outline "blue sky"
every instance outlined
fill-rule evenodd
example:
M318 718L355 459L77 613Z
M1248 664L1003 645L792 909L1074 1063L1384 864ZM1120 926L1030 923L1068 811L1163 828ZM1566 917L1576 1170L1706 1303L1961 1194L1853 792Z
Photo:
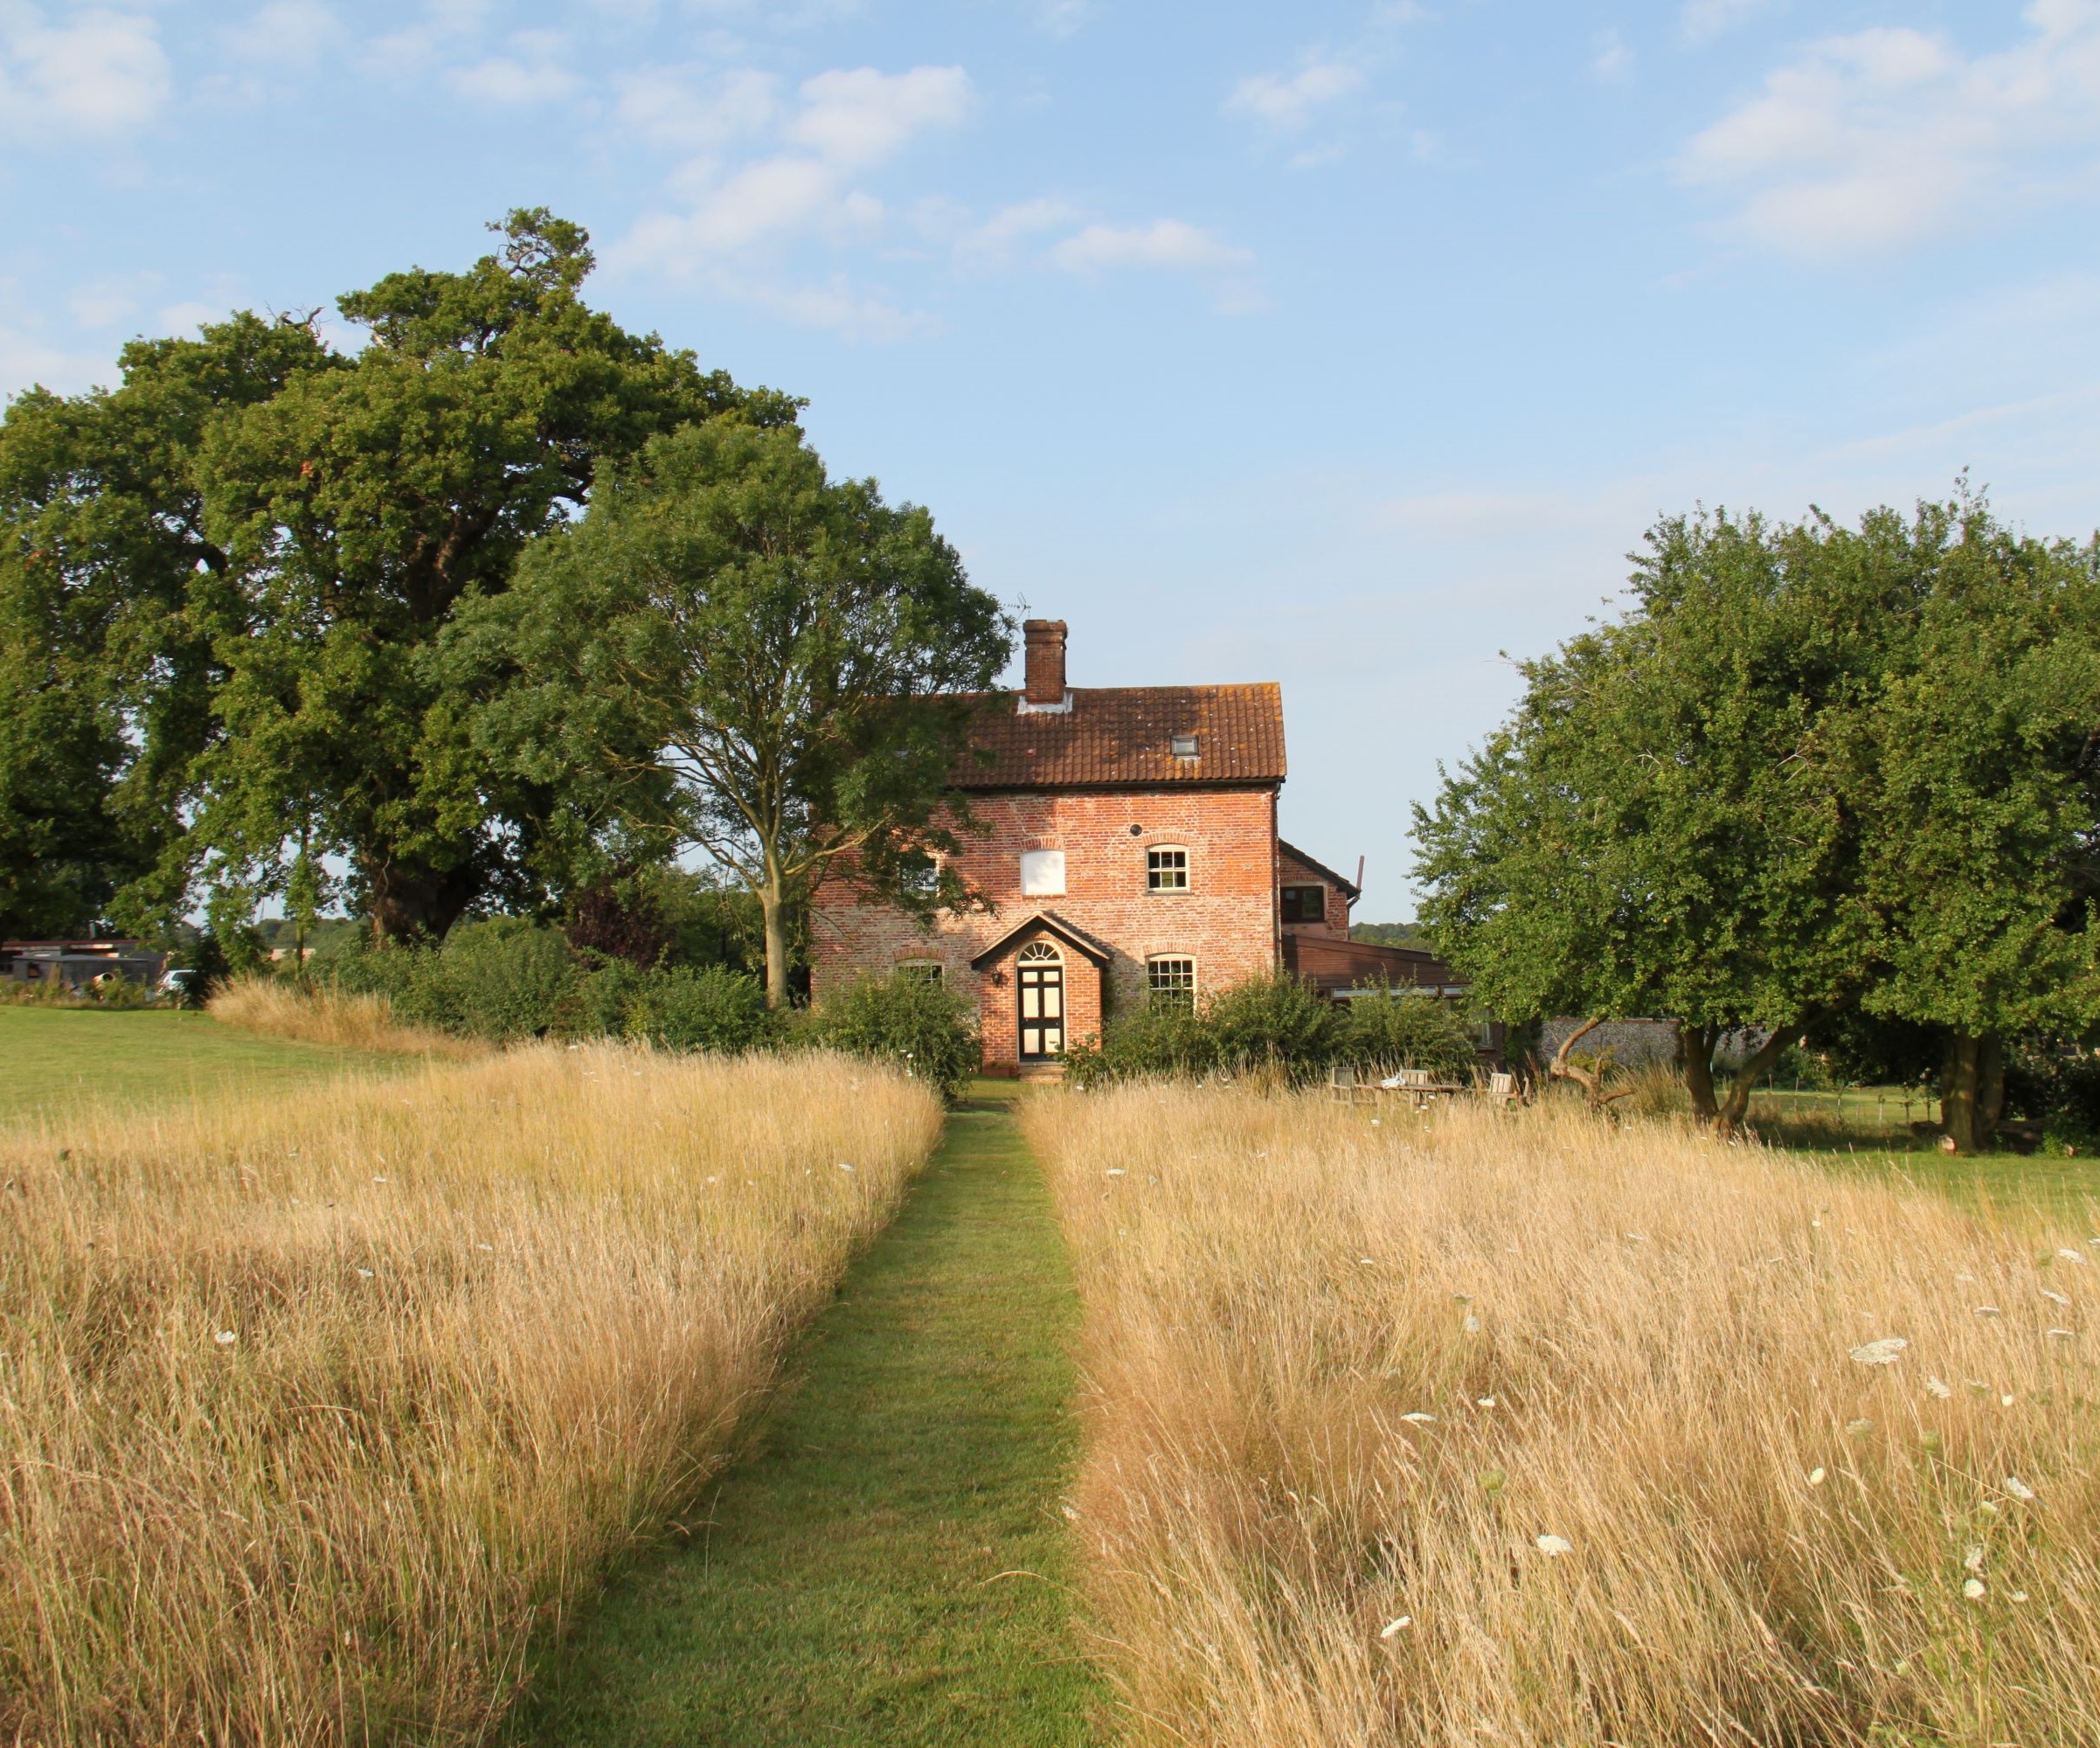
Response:
M1074 684L1280 680L1292 746L1285 833L1338 868L1369 857L1367 919L1409 915L1407 808L1508 706L1512 656L1543 651L1599 610L1653 517L1701 503L1839 513L1944 491L1962 468L2032 531L2084 538L2100 523L2100 0L1990 5L1746 0L1538 6L1490 0L1167 7L1129 0L280 0L266 4L0 0L0 392L107 381L119 344L238 306L308 309L402 265L462 266L507 207L544 204L590 226L602 258L594 301L737 375L808 397L807 426L832 466L930 506L985 587L1071 624Z

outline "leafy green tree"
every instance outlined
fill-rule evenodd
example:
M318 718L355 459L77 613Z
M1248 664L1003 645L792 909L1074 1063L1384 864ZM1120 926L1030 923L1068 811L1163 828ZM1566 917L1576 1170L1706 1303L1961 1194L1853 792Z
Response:
M2100 926L2093 911L2100 866L2100 540L2082 549L2018 536L1997 524L1981 500L1965 497L1922 515L1916 545L1932 557L1933 588L1851 748L1866 821L1865 889L1875 920L1875 981L1866 1003L1875 1014L1942 1030L1948 1042L1942 1086L1947 1132L1964 1152L1986 1141L2002 1110L2006 1042L2023 1032L2077 1037L2100 1019Z
M194 460L212 422L266 402L329 359L308 324L241 315L204 328L198 340L135 341L121 353L119 385L67 399L35 388L14 400L0 427L0 932L73 933L106 916L143 929L177 914L186 872L179 814L192 761L211 734L211 695L223 673L188 608L199 577L224 576L230 557L206 532L206 507Z
M210 533L230 562L191 588L190 613L225 674L213 698L217 732L194 771L202 804L195 840L225 858L225 876L269 888L281 880L287 818L309 822L316 845L348 857L355 893L381 934L441 933L468 908L490 898L530 897L553 864L544 856L559 799L516 781L502 785L475 754L465 711L436 657L439 635L463 602L501 593L524 546L582 509L606 460L634 454L650 436L733 409L759 423L791 421L794 404L771 393L747 394L650 336L630 335L579 296L593 261L581 228L535 210L510 215L501 249L463 274L409 270L338 301L341 313L370 336L357 355L293 378L268 400L209 427L197 462Z
M600 831L609 820L702 851L755 896L762 915L768 1002L788 1001L791 929L818 883L845 864L868 888L921 913L967 898L952 877L922 881L930 851L955 848L951 777L967 728L965 707L946 695L988 688L1010 652L1010 621L994 598L969 584L959 558L920 508L885 506L872 482L833 482L797 432L724 419L690 427L648 443L635 464L605 480L580 523L548 532L527 554L509 593L476 601L449 644L463 685L484 697L476 731L502 768L565 797L580 831Z
M1849 533L1819 517L1792 526L1720 514L1660 521L1635 563L1628 611L1523 669L1528 689L1513 718L1415 814L1426 926L1487 1008L1520 1023L1559 1014L1672 1016L1684 1029L1687 1084L1698 1116L1727 1127L1740 1122L1757 1078L1804 1024L1854 1004L1865 991L1872 923L1861 891L1860 822L1841 753L1926 585L1902 519L1881 512ZM1770 1032L1723 1101L1715 1096L1713 1055L1727 1034L1747 1028Z

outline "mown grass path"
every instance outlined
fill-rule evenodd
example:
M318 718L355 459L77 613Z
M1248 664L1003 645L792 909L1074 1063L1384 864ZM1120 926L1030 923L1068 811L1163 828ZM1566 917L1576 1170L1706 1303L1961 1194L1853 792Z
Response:
M1077 1745L1092 1743L1102 1693L1082 1659L1072 1617L1059 1502L1077 1458L1071 1342L1079 1310L1047 1192L1004 1099L988 1094L965 1104L893 1224L856 1266L814 1330L799 1374L760 1432L757 1447L694 1513L690 1541L622 1578L546 1671L523 1734L567 1748L709 1744L711 1748L785 1748L785 1745Z

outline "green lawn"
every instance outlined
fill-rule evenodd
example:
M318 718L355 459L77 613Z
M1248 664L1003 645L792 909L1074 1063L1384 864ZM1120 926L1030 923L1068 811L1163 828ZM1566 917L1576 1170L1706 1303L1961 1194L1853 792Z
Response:
M404 1060L258 1036L224 1027L202 1014L159 1010L116 1011L0 1006L0 1121L27 1116L59 1114L84 1101L148 1102L201 1092L259 1086L288 1086L352 1068L394 1068Z
M705 1744L716 1748L783 1748L786 1744L1001 1745L1089 1744L1103 1701L1072 1625L1061 1498L1077 1460L1072 1342L1078 1308L1045 1186L1017 1131L1004 1093L983 1086L950 1120L947 1136L894 1224L857 1266L814 1333L800 1376L762 1427L754 1450L694 1512L687 1544L650 1558L619 1583L548 1668L519 1733L564 1748Z

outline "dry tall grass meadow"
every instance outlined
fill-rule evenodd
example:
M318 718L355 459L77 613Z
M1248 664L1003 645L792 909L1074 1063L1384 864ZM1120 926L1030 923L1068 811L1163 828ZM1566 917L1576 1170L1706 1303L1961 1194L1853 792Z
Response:
M828 1297L853 1252L883 1223L939 1133L938 1103L913 1082L836 1058L731 1061L540 1046L388 1078L0 1134L0 1737L23 1743L325 1744L475 1739L499 1715L563 1616L620 1551L690 1506L794 1333Z
M286 980L252 974L233 979L212 995L206 1010L213 1020L238 1030L352 1050L465 1058L482 1053L488 1046L427 1028L411 1027L398 1022L385 995L346 992L327 983L304 988Z
M1833 1180L1778 1155L1660 1126L1615 1131L1579 1111L1403 1113L1203 1090L1142 1089L1036 1100L1025 1119L1052 1177L1085 1300L1088 1453L1073 1505L1106 1664L1121 1682L1139 1741L1247 1748L1345 1744L2069 1744L2100 1742L2100 1441L2092 1308L2100 1296L2100 1228L1990 1227L1930 1197Z

